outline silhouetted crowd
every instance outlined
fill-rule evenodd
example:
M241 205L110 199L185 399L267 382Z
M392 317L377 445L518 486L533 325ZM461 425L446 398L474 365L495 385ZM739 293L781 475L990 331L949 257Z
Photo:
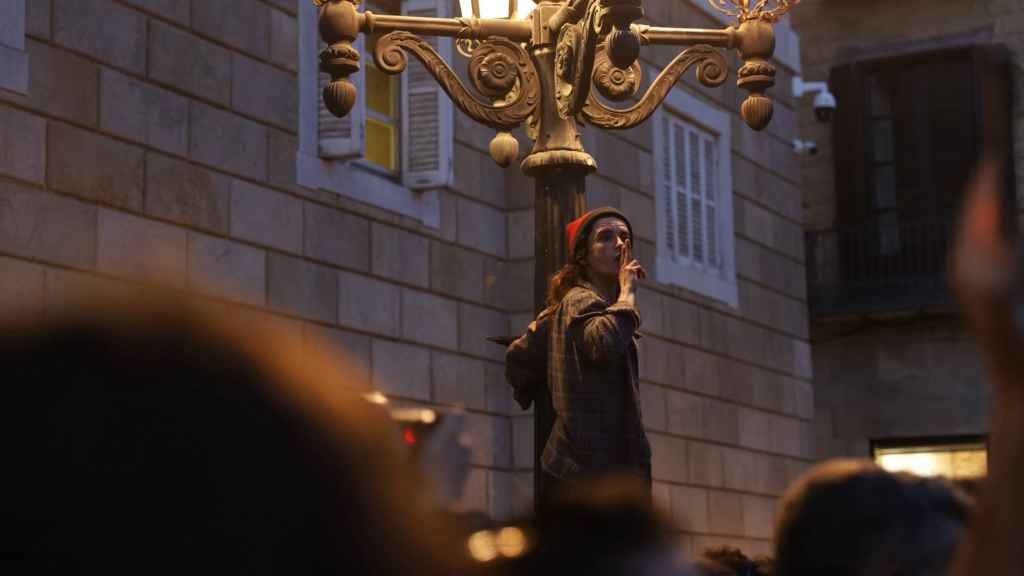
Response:
M1007 574L1021 572L1016 519L1024 509L1019 480L1024 462L1024 366L1019 354L1022 339L1011 310L1016 266L1012 251L991 218L993 167L977 176L953 261L953 282L986 361L994 397L989 478L980 485L977 503L943 480L887 472L867 460L824 461L796 480L779 501L771 557L749 558L736 548L716 547L701 551L696 559L681 558L681 536L651 503L648 484L629 476L608 476L566 484L544 501L536 516L507 524L461 517L440 508L423 471L405 453L387 409L364 398L365 388L345 379L345 358L288 338L241 312L162 292L91 296L82 304L46 318L8 322L0 334L4 435L4 573L396 574L777 575L868 575Z

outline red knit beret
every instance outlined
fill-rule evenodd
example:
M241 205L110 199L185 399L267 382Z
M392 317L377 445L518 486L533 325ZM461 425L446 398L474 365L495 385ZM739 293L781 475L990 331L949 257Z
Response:
M585 241L594 222L604 217L615 217L621 219L626 225L632 237L632 230L631 225L626 215L614 207L601 207L590 210L578 218L570 222L566 227L566 244L570 260L573 258L574 252L581 239Z

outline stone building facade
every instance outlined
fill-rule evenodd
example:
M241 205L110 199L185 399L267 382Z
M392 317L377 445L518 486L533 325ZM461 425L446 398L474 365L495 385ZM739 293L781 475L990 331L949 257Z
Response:
M533 184L514 166L501 170L486 153L492 133L455 110L440 133L437 173L419 182L410 176L416 151L394 138L417 138L422 127L395 115L410 108L412 88L403 84L394 101L365 100L363 159L324 159L324 130L316 109L315 80L299 58L310 48L308 0L0 0L0 303L43 315L79 283L135 286L160 281L254 313L283 337L328 340L353 357L352 379L384 392L396 404L465 407L473 440L472 471L458 505L503 519L529 508L532 485L532 417L514 404L503 378L502 350L484 337L519 333L533 311ZM675 88L663 113L638 128L615 133L583 128L585 143L600 168L588 181L588 203L618 205L635 223L638 256L656 279L641 287L643 410L653 448L656 499L680 524L688 550L730 541L753 553L768 552L775 498L814 457L811 350L809 345L799 164L790 147L801 117L788 82L800 69L799 40L787 21L780 24L775 119L763 134L742 125L734 72L720 89L698 86L692 72ZM648 19L662 26L723 27L702 0L655 0L646 3ZM670 61L676 50L645 47L642 55L649 73ZM376 98L395 87L366 69L365 92ZM687 212L658 212L659 198L698 210Z
M792 19L801 36L803 71L808 80L828 80L839 101L834 124L820 124L807 106L800 109L799 137L818 143L819 155L801 160L805 221L808 231L808 265L818 456L869 456L872 443L984 436L987 429L987 393L980 360L945 288L942 259L949 241L949 229L966 176L986 143L1002 140L1011 176L1006 205L1008 220L1019 221L1021 204L1011 182L1020 182L1024 160L1021 81L1024 52L1024 4L1008 0L865 2L804 0ZM835 238L852 238L845 254L852 262L851 245L861 243L881 265L874 280L864 283L863 298L836 303L832 290L848 268ZM895 186L871 179L871 163L889 151L862 159L894 142L896 152L883 160L896 166ZM871 77L890 79L901 73L902 83L884 85L877 102L892 97L892 106L877 115L871 110ZM913 268L913 230L922 230L933 253L924 270ZM858 139L856 124L864 131L892 120L884 145ZM932 193L917 183L918 170L933 171ZM916 228L916 216L930 213L940 224ZM912 109L923 110L932 128L922 128ZM858 66L863 82L844 85ZM911 282L901 295L890 290L902 281ZM859 163L861 177L842 167ZM849 184L855 178L870 178L864 187ZM938 108L954 101L954 111L943 113ZM990 94L1002 102L980 102ZM859 211L859 221L850 220L849 213ZM860 240L876 237L875 246ZM888 227L882 220L895 214Z

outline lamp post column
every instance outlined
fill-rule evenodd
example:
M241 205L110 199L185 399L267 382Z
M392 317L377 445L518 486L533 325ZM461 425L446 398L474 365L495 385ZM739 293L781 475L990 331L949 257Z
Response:
M545 0L538 4L533 21L533 39L530 52L541 83L540 102L536 116L528 127L535 145L522 163L522 170L535 181L534 294L535 314L544 308L547 281L567 261L564 234L565 226L584 212L586 206L585 177L597 168L592 157L584 151L575 118L561 118L558 110L555 87L557 30L553 32L548 25L549 19L563 7L563 3ZM544 393L537 396L534 405L534 503L538 510L546 489L540 458L553 424L554 416L549 389L545 388Z
M553 168L535 176L535 236L534 293L535 313L539 313L544 307L547 280L566 262L564 230L567 224L585 211L585 171L571 168L558 170ZM534 403L534 505L538 509L546 488L540 458L554 422L554 413L549 389L545 386L544 393L536 396Z

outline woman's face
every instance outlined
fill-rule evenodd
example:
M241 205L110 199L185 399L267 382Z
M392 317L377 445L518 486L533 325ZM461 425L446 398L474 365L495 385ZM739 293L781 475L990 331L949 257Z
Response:
M620 258L624 248L631 239L628 227L621 219L614 217L605 217L598 220L592 227L588 240L588 248L586 260L586 268L592 275L607 277L617 277L620 266Z

